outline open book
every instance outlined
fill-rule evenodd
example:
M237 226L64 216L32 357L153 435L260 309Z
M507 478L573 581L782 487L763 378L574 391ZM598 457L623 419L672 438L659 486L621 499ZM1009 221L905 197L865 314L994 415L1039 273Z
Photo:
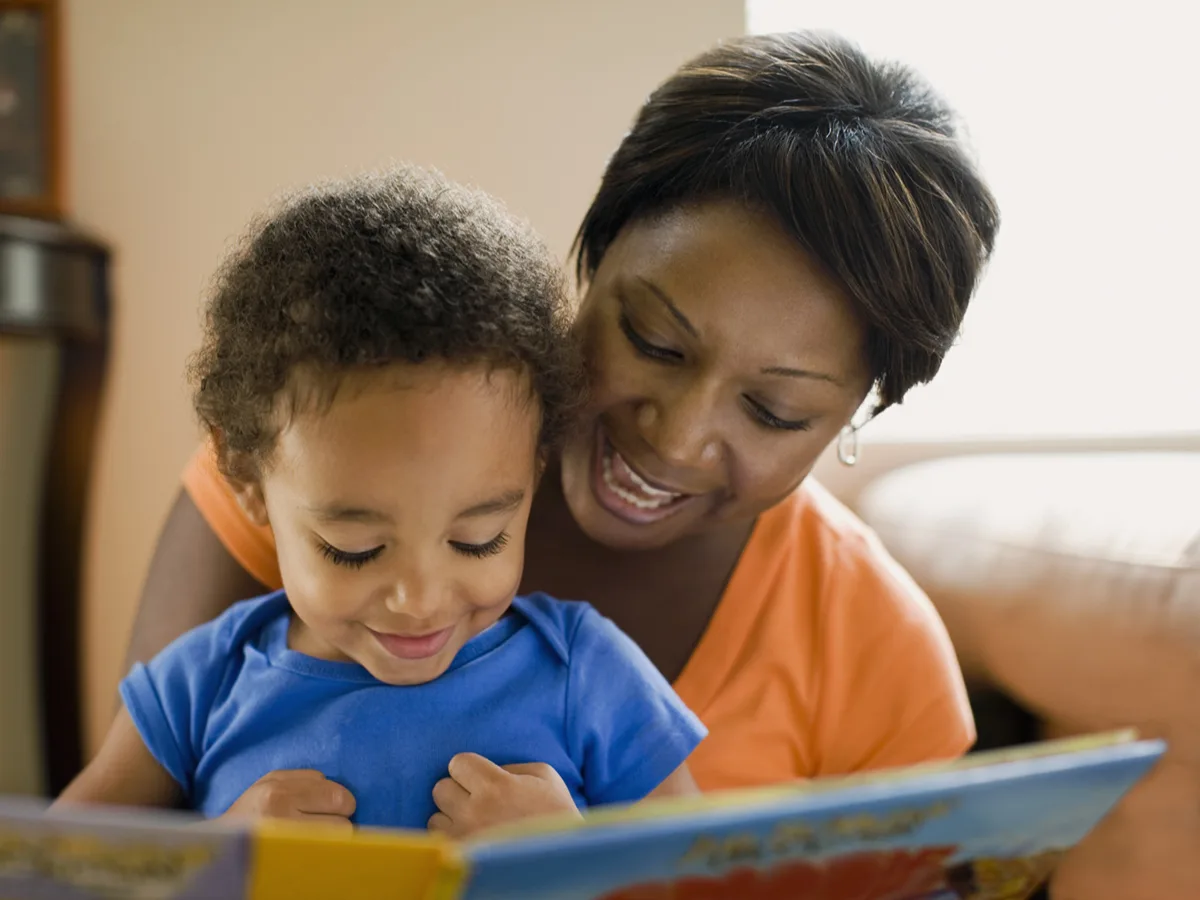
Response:
M1084 836L1163 753L1163 744L1119 734L1038 745L888 773L604 809L590 813L585 820L537 819L461 844L427 833L362 829L350 832L273 821L237 829L183 815L94 808L47 813L37 806L13 800L0 803L0 900L93 900L97 898L295 900L300 898L384 900L704 900L727 897L749 900L1024 900L1046 879L1060 855Z

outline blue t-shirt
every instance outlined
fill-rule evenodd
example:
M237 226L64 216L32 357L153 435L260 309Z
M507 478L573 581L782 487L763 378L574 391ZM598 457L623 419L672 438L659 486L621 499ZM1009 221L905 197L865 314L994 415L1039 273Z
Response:
M586 604L562 602L540 594L516 598L509 614L465 645L442 677L416 686L387 686L356 663L321 660L287 648L290 607L283 591L238 603L217 619L180 637L147 665L137 664L121 685L121 696L150 752L181 786L191 807L210 817L222 814L258 779L274 770L315 769L349 789L358 802L353 822L370 826L423 828L436 810L431 791L456 753L473 751L498 764L548 762L564 780L578 806L641 800L684 762L707 732L639 648L612 623Z

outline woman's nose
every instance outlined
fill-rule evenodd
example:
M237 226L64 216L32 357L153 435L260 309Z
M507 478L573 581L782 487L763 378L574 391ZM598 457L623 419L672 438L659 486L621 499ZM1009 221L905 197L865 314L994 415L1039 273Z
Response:
M713 468L720 460L720 442L717 424L719 413L717 387L697 380L684 389L662 397L645 401L637 411L637 423L643 438L665 464L676 468L701 470Z

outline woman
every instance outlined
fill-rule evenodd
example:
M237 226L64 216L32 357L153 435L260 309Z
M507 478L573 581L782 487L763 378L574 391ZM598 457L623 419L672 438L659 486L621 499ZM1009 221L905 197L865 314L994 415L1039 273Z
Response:
M531 518L523 589L590 601L638 642L712 732L690 761L699 785L714 789L910 764L962 754L973 741L972 720L951 645L931 605L858 520L806 478L824 448L836 439L843 461L852 461L857 412L870 416L901 400L910 387L933 377L957 332L998 227L996 204L956 138L951 112L925 84L905 68L874 63L841 39L800 34L733 40L685 65L651 96L612 160L578 234L578 269L585 291L575 324L590 363L593 395L579 428L543 481ZM214 616L234 601L279 585L273 542L244 517L205 450L193 460L156 552L136 623L130 655L144 660L183 630Z

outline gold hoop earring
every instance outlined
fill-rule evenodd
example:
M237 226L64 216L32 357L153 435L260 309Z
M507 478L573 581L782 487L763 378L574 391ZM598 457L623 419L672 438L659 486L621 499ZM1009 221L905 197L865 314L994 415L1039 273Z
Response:
M858 436L857 438L858 428L847 424L840 432L837 441L837 454L839 462L848 467L854 466L859 459Z

